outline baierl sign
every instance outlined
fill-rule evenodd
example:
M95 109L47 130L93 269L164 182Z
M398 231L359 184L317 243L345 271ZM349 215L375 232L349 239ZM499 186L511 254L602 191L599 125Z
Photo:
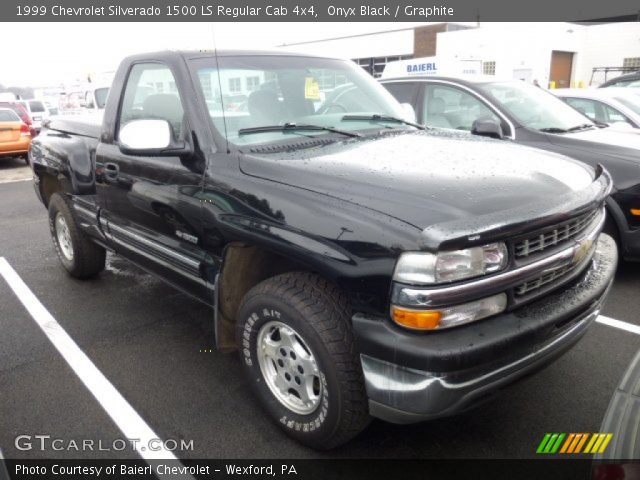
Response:
M436 75L438 72L438 67L439 63L435 56L433 57L427 57L396 61L389 62L385 67L382 76L383 78L394 77L400 77L418 75Z
M429 74L436 74L437 72L436 62L435 61L431 62L412 63L406 65L406 74L409 75L422 74L420 75Z
M438 58L434 57L427 57L388 62L382 74L382 78L404 77L411 76L448 75L478 75L482 73L482 61L474 59L461 59Z

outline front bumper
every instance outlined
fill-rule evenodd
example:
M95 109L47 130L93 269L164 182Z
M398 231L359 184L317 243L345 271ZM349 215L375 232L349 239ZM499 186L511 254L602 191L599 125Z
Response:
M497 390L521 377L546 365L572 347L584 334L599 312L613 279L617 263L617 249L614 241L606 235L601 235L594 256L588 267L572 282L536 301L507 313L453 329L420 334L401 329L388 320L357 314L352 318L362 362L371 415L395 423L410 423L457 413L466 409Z

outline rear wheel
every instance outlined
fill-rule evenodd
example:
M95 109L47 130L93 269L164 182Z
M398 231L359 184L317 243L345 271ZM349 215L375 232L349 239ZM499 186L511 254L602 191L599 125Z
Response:
M49 225L55 249L62 264L71 275L78 278L88 278L96 275L104 269L106 254L105 249L94 243L85 233L80 230L70 204L69 198L61 194L56 193L51 196L49 203Z
M287 434L304 444L319 449L330 449L345 443L365 428L370 420L362 373L350 326L350 309L344 296L334 285L313 274L299 272L280 275L264 281L248 292L240 307L237 333L244 369L254 390L269 414Z

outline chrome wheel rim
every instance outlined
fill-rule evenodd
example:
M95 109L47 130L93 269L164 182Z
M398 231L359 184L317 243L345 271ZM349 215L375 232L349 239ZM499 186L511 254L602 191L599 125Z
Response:
M302 336L289 326L279 321L271 321L263 325L259 331L257 339L257 356L262 375L268 387L279 402L288 409L298 414L305 415L312 413L318 408L322 395L323 386L320 377L320 372L313 353Z
M74 253L69 228L65 219L59 212L56 217L55 223L56 235L58 244L63 255L67 260L72 261L74 257Z

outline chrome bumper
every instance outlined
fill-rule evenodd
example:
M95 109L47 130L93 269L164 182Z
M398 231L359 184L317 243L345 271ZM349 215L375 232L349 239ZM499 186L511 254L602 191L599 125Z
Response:
M362 355L361 359L369 401L371 415L393 423L411 423L449 415L465 410L487 394L548 363L573 346L582 336L599 313L599 308L589 313L578 321L572 328L539 350L496 369L478 373L468 378L456 376L450 378L446 375L409 369ZM390 407L387 402L391 398L395 399Z
M585 333L597 316L611 286L617 262L617 252L614 241L603 235L598 243L592 263L572 286L560 289L530 304L508 313L434 335L414 335L400 331L389 325L374 327L374 322L355 317L356 335L361 337L361 360L371 415L395 423L411 423L454 414L467 409L502 387L548 364L571 348ZM482 347L482 355L477 353L482 339L486 342ZM390 334L395 335L392 340L386 339Z

